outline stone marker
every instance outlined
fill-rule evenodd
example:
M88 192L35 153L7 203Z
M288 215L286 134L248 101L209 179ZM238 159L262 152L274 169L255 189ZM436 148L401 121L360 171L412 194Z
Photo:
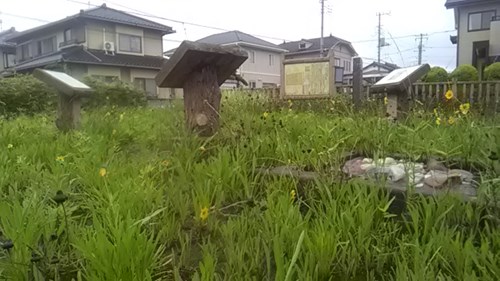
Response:
M79 128L80 124L81 108L81 97L88 96L92 91L92 89L83 83L65 73L40 69L35 69L33 76L56 89L59 95L58 110L58 116L56 123L57 128L62 131L66 131Z
M238 47L233 47L183 41L172 56L165 64L156 77L156 82L159 87L179 88L183 88L184 94L184 107L187 128L196 132L201 136L211 136L217 131L219 124L219 112L221 96L219 86L223 84L248 57L247 53Z
M409 95L408 91L411 90L411 85L423 76L430 70L430 66L427 63L422 65L405 68L397 69L393 71L372 86L371 91L375 93L387 92L388 103L387 106L387 114L394 119L398 120L405 116L409 109L409 101L408 99Z

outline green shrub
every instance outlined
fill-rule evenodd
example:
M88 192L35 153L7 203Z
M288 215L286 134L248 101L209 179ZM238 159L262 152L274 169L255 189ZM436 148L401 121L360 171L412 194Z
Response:
M430 71L424 76L422 80L425 82L447 82L448 80L448 73L444 68L435 66L437 67L432 67Z
M465 64L459 66L450 74L450 78L452 79L456 79L458 81L478 81L478 73L477 69L473 66L471 65Z
M498 63L494 63L487 67L486 68L484 72L484 76L485 80L490 81L500 80L500 62L496 62Z
M23 114L31 115L48 110L52 110L55 109L57 102L57 95L56 91L37 79L30 75L17 75L14 77L0 79L0 115L11 117Z
M141 106L146 105L146 96L144 92L136 88L131 84L119 80L115 80L110 83L105 82L97 78L89 77L85 77L83 82L95 90L94 91L90 98L85 99L84 104L85 107L115 106Z

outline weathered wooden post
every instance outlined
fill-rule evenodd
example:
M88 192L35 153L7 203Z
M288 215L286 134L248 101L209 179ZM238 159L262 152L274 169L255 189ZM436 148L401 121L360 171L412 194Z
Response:
M89 95L92 91L92 89L83 83L65 73L52 71L41 69L36 69L33 74L38 79L53 87L57 90L59 95L58 108L58 116L56 123L57 128L62 131L68 131L73 129L77 129L80 127L81 105L81 98Z
M430 66L426 64L407 68L396 69L372 86L371 91L378 93L387 93L388 102L387 107L387 115L396 120L399 120L405 116L409 110L409 95L408 90L411 89L411 85L423 76L430 70Z
M361 101L362 94L363 88L363 66L362 59L359 57L355 57L353 60L353 100L355 109L359 110L361 107L362 102Z
M210 44L198 43L187 41L183 41L172 56L165 64L156 77L156 82L159 87L179 88L183 88L184 96L184 107L187 128L198 133L201 136L211 136L216 132L219 126L219 113L221 94L219 86L223 84L225 80L235 72L235 71L248 57L247 53L238 47L226 47Z

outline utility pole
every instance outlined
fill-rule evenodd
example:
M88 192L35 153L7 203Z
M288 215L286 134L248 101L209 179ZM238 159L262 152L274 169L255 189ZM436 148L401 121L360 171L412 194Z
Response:
M324 42L323 38L324 28L324 4L325 0L320 0L321 6L321 29L320 46L320 57L323 57Z
M419 38L418 53L418 65L421 65L422 63L423 46L423 42L424 36L427 36L427 34L420 34Z
M390 13L377 13L378 19L378 44L377 49L378 47L378 61L377 59L378 65L378 69L380 72L381 53L381 48L385 46L387 46L389 45L385 43L385 38L382 38L381 35L381 29L382 25L381 23L381 19L383 15L390 15Z

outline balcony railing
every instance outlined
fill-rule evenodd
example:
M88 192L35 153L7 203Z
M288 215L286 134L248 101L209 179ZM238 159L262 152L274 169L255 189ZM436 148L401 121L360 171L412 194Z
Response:
M76 45L84 42L85 41L81 40L74 38L76 39L67 40L69 41L60 42L59 44L59 48L62 48L67 46Z

